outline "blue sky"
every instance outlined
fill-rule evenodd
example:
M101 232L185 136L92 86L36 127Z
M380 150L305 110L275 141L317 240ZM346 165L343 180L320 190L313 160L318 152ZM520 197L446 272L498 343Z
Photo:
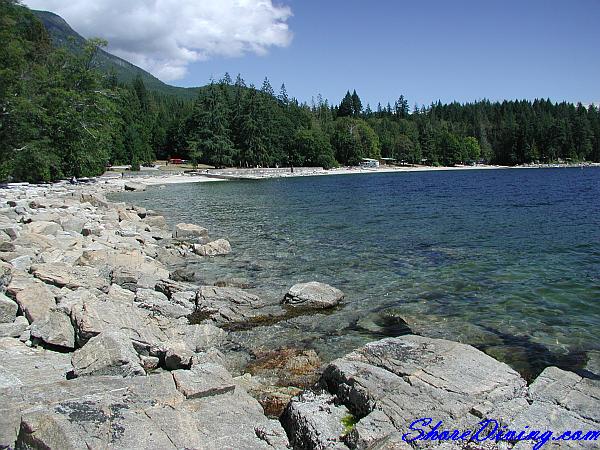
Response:
M205 82L211 75L218 78L227 70L233 75L239 72L249 81L259 85L266 74L275 87L285 82L289 93L302 100L309 100L318 93L338 103L347 89L356 89L364 103L391 102L403 93L411 105L431 102L440 98L443 102L456 100L462 102L484 98L503 99L546 97L556 100L591 102L600 100L600 0L554 0L488 1L484 0L428 1L291 0L287 2L294 14L288 22L294 37L289 47L270 49L266 56L247 55L240 58L218 58L190 66L190 75L176 84L190 86Z
M402 93L411 104L428 104L436 100L465 102L486 98L493 100L547 98L557 101L600 103L600 0L433 0L417 1L385 0L163 0L151 3L146 0L24 0L30 7L57 12L85 37L100 36L110 41L108 50L144 68L168 83L183 86L205 85L213 77L218 80L227 71L233 77L240 72L247 82L260 86L267 75L276 91L284 81L290 95L307 102L319 94L337 104L348 89L356 89L365 104L392 103Z

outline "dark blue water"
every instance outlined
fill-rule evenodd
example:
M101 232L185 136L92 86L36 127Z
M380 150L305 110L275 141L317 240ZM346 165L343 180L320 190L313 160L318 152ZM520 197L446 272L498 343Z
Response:
M326 359L336 357L368 341L411 331L432 337L446 337L469 343L529 374L550 363L573 369L581 365L585 351L600 348L600 169L580 169L537 169L425 172L314 177L254 181L172 185L164 189L152 188L142 194L127 194L121 198L162 212L173 222L195 222L208 228L214 237L228 237L235 251L229 256L205 261L195 265L202 279L208 282L227 277L241 277L252 283L263 297L277 299L295 282L318 280L337 286L348 294L344 306L330 314L313 315L245 332L242 339L260 347L296 344L313 347Z

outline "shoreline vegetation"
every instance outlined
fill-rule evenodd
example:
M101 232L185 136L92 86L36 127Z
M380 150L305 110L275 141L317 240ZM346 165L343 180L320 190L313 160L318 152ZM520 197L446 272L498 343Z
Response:
M0 58L7 66L1 75L0 106L0 137L3 147L0 157L0 181L48 182L66 178L100 176L108 165L130 165L137 168L158 159L178 159L218 167L321 167L356 166L365 158L394 160L399 163L444 166L482 162L495 165L514 166L539 162L600 162L600 113L597 106L552 101L548 99L489 101L443 104L439 102L411 107L404 95L395 92L393 104L364 105L356 90L348 91L338 105L318 95L312 102L303 102L289 95L284 84L277 93L266 77L260 87L246 83L240 74L234 79L228 74L197 89L197 99L183 98L155 91L139 77L125 79L106 67L105 41L95 39L86 41L58 18L45 14L36 14L12 0L0 0L0 32L6 45L2 46Z
M104 195L125 189L142 192L147 187L136 178L99 178L76 184L14 185L1 190L3 202L0 212L0 394L4 400L1 406L0 446L23 448L83 448L96 447L133 448L211 448L210 442L219 442L220 447L247 449L364 448L411 449L402 438L413 421L431 415L453 429L475 429L482 418L499 421L514 430L532 425L545 430L597 430L600 424L596 416L600 387L597 355L590 354L585 377L553 367L548 367L529 385L515 370L467 344L413 335L375 341L327 364L312 349L287 347L272 351L245 349L229 340L231 326L257 327L300 314L313 314L330 307L346 307L343 292L319 282L293 285L277 304L270 304L236 280L221 280L214 286L202 285L174 266L194 258L218 258L234 250L225 239L211 240L209 231L196 224L179 224L170 230L163 216L135 205L109 202Z

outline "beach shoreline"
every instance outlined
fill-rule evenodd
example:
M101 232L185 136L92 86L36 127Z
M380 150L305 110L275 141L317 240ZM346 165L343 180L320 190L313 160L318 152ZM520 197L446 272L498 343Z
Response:
M207 169L202 171L171 173L127 173L126 177L114 172L107 172L98 179L114 185L118 188L122 188L126 182L136 180L148 186L166 185L188 183L199 183L232 180L257 180L281 178L293 178L315 176L396 173L429 172L465 171L482 170L538 169L588 168L600 167L600 163L587 163L585 164L541 164L512 166L490 165L428 166L382 166L378 168L344 167L331 169L313 168L282 168L273 168L239 169L235 168L219 169Z

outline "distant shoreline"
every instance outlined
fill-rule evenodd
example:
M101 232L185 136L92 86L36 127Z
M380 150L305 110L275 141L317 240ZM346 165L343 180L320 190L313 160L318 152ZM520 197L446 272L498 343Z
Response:
M342 175L363 174L450 171L483 170L518 169L586 168L600 167L600 163L587 163L585 164L545 164L510 166L490 165L458 166L384 166L376 168L344 167L326 170L321 168L295 168L293 173L290 168L272 169L256 169L249 173L247 169L237 169L233 168L220 170L212 169L190 173L172 173L150 172L146 174L129 174L125 177L113 172L107 172L99 178L108 182L112 181L119 186L124 185L126 181L131 180L139 181L149 186L234 180L256 180L282 178L292 178L312 176Z

